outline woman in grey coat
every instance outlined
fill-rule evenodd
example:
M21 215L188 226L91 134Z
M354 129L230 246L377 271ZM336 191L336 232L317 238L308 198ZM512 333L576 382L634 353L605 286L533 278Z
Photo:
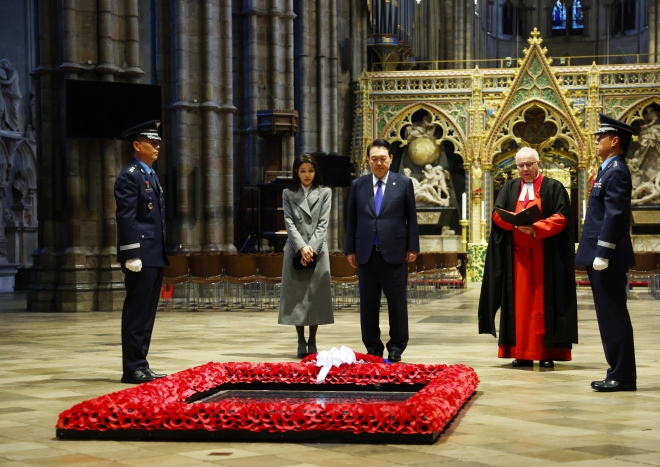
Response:
M298 336L298 358L304 358L307 354L317 352L316 343L316 332L319 325L334 323L331 294L330 267L326 237L331 207L331 189L321 187L322 180L316 159L309 154L303 154L293 162L293 184L283 192L283 206L286 228L288 236L284 251L280 306L278 324L295 325ZM297 269L292 265L295 260L303 266L316 263L314 267ZM309 339L305 341L304 326L309 326Z

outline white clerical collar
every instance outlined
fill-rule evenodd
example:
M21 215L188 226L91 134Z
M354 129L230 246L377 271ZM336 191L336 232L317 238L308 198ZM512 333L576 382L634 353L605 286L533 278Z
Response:
M373 185L376 186L379 179L380 180L381 180L383 185L385 185L387 184L387 180L389 175L389 170L382 179L377 178L372 172L373 181Z
M534 190L534 181L539 177L540 173L540 171L532 182L524 182L519 198L519 201L524 201L525 197L526 192L527 194L527 198L530 202L531 201L535 199Z

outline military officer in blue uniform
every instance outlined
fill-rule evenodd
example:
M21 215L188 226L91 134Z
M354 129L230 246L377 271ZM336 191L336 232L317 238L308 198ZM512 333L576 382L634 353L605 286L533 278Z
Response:
M163 191L152 165L158 158L161 138L158 134L159 121L150 121L122 132L121 137L130 140L134 153L134 159L117 177L114 188L117 210L118 258L125 276L126 297L123 308L121 332L122 336L123 383L137 384L150 381L163 376L152 371L146 358L149 349L163 277L164 266L168 265L165 247L165 216Z
M604 380L591 382L591 387L599 392L636 391L636 367L632 324L627 306L627 277L628 267L635 264L632 244L629 231L630 227L632 182L630 173L625 161L625 155L635 129L624 123L600 114L600 127L596 132L596 151L603 162L598 171L590 196L575 263L586 266L594 298L597 318L606 359L610 367Z

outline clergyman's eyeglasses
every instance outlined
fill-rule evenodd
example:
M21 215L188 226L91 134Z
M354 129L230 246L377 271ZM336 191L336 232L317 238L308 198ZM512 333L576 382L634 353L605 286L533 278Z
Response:
M525 168L530 168L534 166L537 162L538 161L533 161L535 162L519 163L516 164L517 168L521 170Z

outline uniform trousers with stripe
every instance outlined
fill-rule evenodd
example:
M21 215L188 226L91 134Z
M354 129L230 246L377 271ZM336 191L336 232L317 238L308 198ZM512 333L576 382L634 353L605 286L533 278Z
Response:
M627 278L628 266L618 265L612 265L601 271L595 271L591 265L586 267L593 294L598 322L606 360L610 367L607 372L607 379L628 382L636 380L636 372L633 330L629 312L627 308Z
M123 373L129 373L138 370L146 370L149 366L147 359L163 279L164 267L147 267L143 266L140 272L133 272L129 270L122 263L122 270L125 276L126 297L124 303L121 328L122 342L122 355Z

